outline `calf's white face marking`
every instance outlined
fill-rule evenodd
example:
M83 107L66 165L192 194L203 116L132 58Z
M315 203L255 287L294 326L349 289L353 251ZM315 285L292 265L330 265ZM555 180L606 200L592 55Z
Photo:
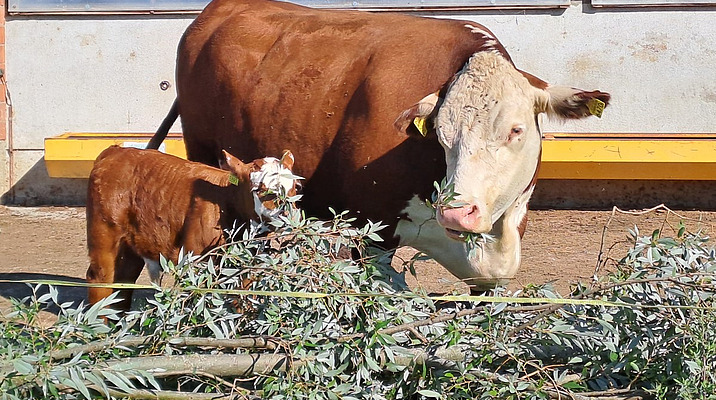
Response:
M264 193L279 194L283 196L290 195L294 193L297 178L287 166L285 160L280 160L273 157L266 157L262 159L263 163L258 171L251 172L250 176L254 201L254 209L257 215L261 218L271 219L280 213L280 209L276 208L272 209L267 207L262 199ZM293 165L292 159L290 165ZM290 153L288 156L293 157Z

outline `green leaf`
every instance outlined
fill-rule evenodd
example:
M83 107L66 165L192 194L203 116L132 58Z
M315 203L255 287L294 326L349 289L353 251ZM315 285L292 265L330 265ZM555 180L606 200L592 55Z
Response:
M85 378L95 386L97 391L100 391L104 396L108 398L110 397L106 383L96 375L93 373L89 373L85 375Z
M651 240L654 242L658 239L660 234L660 230L658 229L657 229L653 231L651 236Z
M686 231L686 227L683 220L681 220L679 221L677 237L681 239L684 235Z
M381 369L378 363L370 357L366 357L365 360L367 367L374 371L381 371Z
M85 398L90 399L92 398L85 382L78 374L76 369L73 368L69 370L71 380L74 384L74 388L80 391L80 392Z
M124 391L126 394L134 389L129 380L124 376L118 373L111 371L101 371L104 377L116 386L120 390Z
M571 382L567 382L561 385L563 388L571 390L575 390L584 389L584 386L578 382L574 381L569 381Z
M441 396L441 394L435 391L426 389L422 389L424 390L418 390L417 393L423 396L430 398L440 398Z
M35 367L29 363L23 360L19 359L15 359L12 363L15 370L16 371L20 374L25 375L30 375L35 373Z

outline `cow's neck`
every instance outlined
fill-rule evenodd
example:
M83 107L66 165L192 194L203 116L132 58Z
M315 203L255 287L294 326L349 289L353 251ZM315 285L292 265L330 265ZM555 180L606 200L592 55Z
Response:
M521 255L521 235L519 227L523 223L527 210L528 201L535 186L530 186L508 209L495 223L490 233L491 239L473 252L472 257L466 244L446 237L444 228L438 224L431 209L416 196L409 203L404 212L408 216L399 221L395 235L400 237L400 246L410 246L432 257L454 275L469 284L473 290L482 290L489 289L513 277L519 268Z

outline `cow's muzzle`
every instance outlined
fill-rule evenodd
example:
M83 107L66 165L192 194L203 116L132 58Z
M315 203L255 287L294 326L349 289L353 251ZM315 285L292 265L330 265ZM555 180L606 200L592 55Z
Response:
M484 218L478 206L473 204L453 208L447 207L440 207L436 213L437 221L446 231L447 236L456 240L464 240L464 233L486 233L490 231L491 225L489 218Z

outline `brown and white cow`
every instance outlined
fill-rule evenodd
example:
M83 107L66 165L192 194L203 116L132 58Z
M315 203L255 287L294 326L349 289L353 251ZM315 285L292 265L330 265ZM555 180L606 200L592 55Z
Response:
M295 195L296 181L291 171L294 161L292 153L286 150L281 160L271 157L262 158L246 164L226 152L222 155L226 170L188 161L156 151L112 146L99 155L90 174L87 203L87 237L90 262L86 277L89 283L135 283L146 262L152 281L158 282L161 270L159 264L160 254L176 263L181 251L203 254L225 242L224 230L232 228L236 221L241 223L260 218L273 218L281 209L277 207L276 193L282 192L290 196ZM93 304L111 294L114 289L94 287L89 289L89 302ZM122 290L117 308L127 310L131 303L131 290Z
M429 254L456 276L480 288L493 286L498 279L513 277L520 263L520 241L541 151L540 112L559 118L585 118L610 102L608 93L552 85L515 68L504 47L488 29L474 22L419 17L396 14L311 9L280 1L260 0L213 0L187 29L177 51L177 100L151 144L158 147L170 124L180 115L189 159L212 164L222 148L244 159L279 151L278 143L296 150L296 173L306 178L302 206L310 216L329 217L328 208L353 210L362 219L380 220L389 225L383 236L387 246L410 245ZM432 183L446 177L455 187L459 206L440 208L436 220L423 201L432 194ZM473 258L459 237L462 232L487 233L493 238ZM424 130L412 121L427 119Z

